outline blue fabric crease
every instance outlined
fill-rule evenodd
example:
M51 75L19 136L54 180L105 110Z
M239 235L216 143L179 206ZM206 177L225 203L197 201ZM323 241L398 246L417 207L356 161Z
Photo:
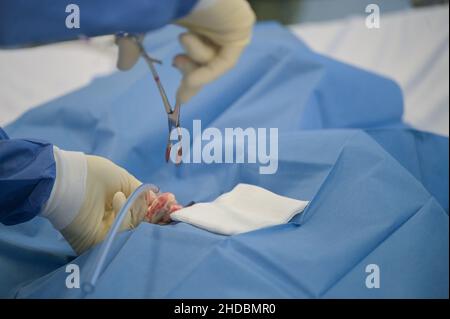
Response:
M63 148L106 156L126 168L140 179L160 186L162 190L174 192L181 203L208 201L232 189L238 182L255 184L284 196L311 201L306 210L288 223L228 237L208 232L184 223L161 226L144 223L132 231L124 232L118 236L93 294L85 296L80 289L67 289L64 284L66 278L65 265L69 262L79 265L83 276L93 265L98 246L77 257L45 220L38 218L21 225L10 227L0 226L0 295L21 298L399 298L448 298L448 138L415 130L402 123L403 103L401 91L393 81L322 56L312 51L281 26L268 23L256 26L252 42L235 68L215 82L208 85L182 109L181 124L192 132L192 120L201 119L203 129L213 126L221 130L228 127L279 128L278 169L274 175L260 175L258 164L187 164L177 167L164 163L167 123L159 96L144 62L140 61L132 70L96 79L86 87L31 110L5 129L11 137L39 137ZM180 28L168 27L150 34L144 41L149 52L169 66L172 56L182 50L175 41ZM174 97L180 78L175 69L164 66L158 69L169 96ZM381 268L381 286L377 290L365 287L366 266L373 263ZM19 275L9 276L15 269L26 269ZM31 259L37 267L31 272Z

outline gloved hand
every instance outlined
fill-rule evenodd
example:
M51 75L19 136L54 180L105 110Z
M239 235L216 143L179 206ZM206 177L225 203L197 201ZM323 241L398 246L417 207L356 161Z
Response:
M141 34L134 39L128 37L120 36L116 36L115 42L118 47L118 51L117 68L120 70L124 71L128 70L133 67L136 63L140 56L140 51L139 47L136 43L136 40L141 42L144 36Z
M97 156L91 156L75 152L66 152L55 148L54 152L57 169L54 187L42 215L48 218L52 223L62 234L76 252L80 254L104 239L126 199L142 183L124 169L105 158ZM143 196L136 203L126 217L121 227L121 231L136 227L144 218L147 212L147 204Z
M147 213L145 217L145 221L162 225L167 224L171 221L170 214L182 208L181 204L178 204L174 195L174 194L166 192L167 193L157 194L151 193L147 198L149 203Z
M185 103L200 90L203 85L213 81L230 69L235 65L246 45L250 42L252 29L256 19L255 15L247 1L243 0L201 0L188 16L176 21L176 24L186 27L189 31L180 36L180 41L186 53L175 57L174 64L183 74L183 80L177 93L177 97L181 103Z
M183 78L177 93L177 97L181 103L185 103L200 90L202 86L216 79L235 65L243 50L250 41L251 37L252 27L256 19L255 15L247 1L243 0L200 0L190 14L179 20L175 21L175 23L188 29L188 33L183 33L180 37L180 41L186 52L175 57L172 63L183 73ZM134 41L130 39L121 37L115 40L119 48L119 56L117 65L120 70L127 70L135 64L139 57L139 50Z

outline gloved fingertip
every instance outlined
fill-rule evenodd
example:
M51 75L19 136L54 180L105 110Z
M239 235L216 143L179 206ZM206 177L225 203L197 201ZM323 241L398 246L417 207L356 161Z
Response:
M183 32L178 35L178 40L181 42L179 43L183 43L185 40L185 39L189 34L189 32Z
M181 104L185 104L190 100L191 96L186 90L180 89L179 89L177 93L177 100L180 101Z
M116 192L113 197L113 202L112 202L114 218L115 219L124 205L126 201L125 193L121 192ZM121 227L120 225L119 231L129 230L132 226L132 218L131 214L127 213L122 222Z
M122 192L116 192L113 197L113 199L112 204L114 213L117 214L125 203L126 201L126 197L124 193Z
M173 204L170 209L170 213L172 213L179 210L183 208L180 204Z
M177 97L182 104L184 104L186 103L201 90L201 86L197 87L194 87L186 84L187 81L183 81L183 82L179 89L177 93Z
M172 64L175 67L184 75L186 75L198 68L198 65L187 56L182 54L181 54L174 57Z
M144 196L140 196L135 202L132 207L130 213L131 219L130 223L132 228L136 227L144 220L147 213L148 209L149 206L145 195Z
M126 71L131 69L136 63L137 59L133 61L133 60L127 58L121 57L119 57L116 65L117 69L121 71Z
M140 55L140 51L138 46L133 42L134 40L125 37L116 38L116 43L119 49L117 63L117 68L123 71L131 69L136 63Z
M181 71L183 70L183 67L185 63L186 63L188 59L186 55L179 54L174 57L172 61L172 66L175 67Z
M148 191L145 195L145 199L148 207L149 206L150 206L157 197L157 196L154 192L150 190L151 191Z
M190 57L191 60L197 63L201 64L205 64L212 60L216 54L217 47L211 43L206 40L208 39L202 39L200 36L193 33L186 33L181 35L179 40L183 47L186 52L186 55Z

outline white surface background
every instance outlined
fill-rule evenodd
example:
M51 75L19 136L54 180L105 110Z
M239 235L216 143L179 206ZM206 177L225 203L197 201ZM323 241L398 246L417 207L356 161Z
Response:
M307 43L315 50L337 59L380 74L396 80L403 90L405 105L404 120L420 129L442 134L448 136L449 131L449 10L448 5L417 9L410 9L396 13L381 14L380 29L368 29L365 25L365 17L354 17L330 22L314 23L292 26L293 32Z
M291 27L292 31L316 51L353 65L390 77L397 81L403 90L405 101L405 121L420 129L448 136L449 128L449 5L381 14L381 29L368 29L365 25L365 16L356 16L334 21L300 24ZM92 79L115 71L115 60L117 52L111 37L103 37L88 41L74 41L33 48L12 50L0 50L0 126L12 121L25 111L88 84Z

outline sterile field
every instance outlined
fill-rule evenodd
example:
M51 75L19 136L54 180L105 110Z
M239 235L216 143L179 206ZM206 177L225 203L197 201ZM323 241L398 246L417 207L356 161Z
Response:
M224 298L448 298L449 245L448 34L448 5L405 10L383 15L379 31L367 29L364 16L284 26L276 22L257 22L252 28L252 35L234 66L218 77L198 88L185 89L190 98L181 104L180 85L192 71L170 67L184 47L181 26L164 26L141 37L124 35L120 39L138 44L134 64L125 72L116 70L117 47L111 37L0 51L0 106L0 173L0 195L8 194L8 203L0 205L5 210L22 205L23 215L5 214L0 225L0 298L156 298L161 299ZM80 217L57 217L60 193L71 192L69 210L76 206L78 180L86 184L85 194L94 194L93 201L76 208L89 213L101 206L105 214L93 238L79 240L69 225L85 222ZM55 155L54 165L10 173L9 169L30 165L30 160L15 160L21 146L6 153L6 140L42 144ZM18 184L10 185L12 179L26 181L31 171L42 179L56 179L60 192L41 182L30 188L49 187L50 197L35 218L23 218L41 198L31 196L19 203ZM127 190L102 192L91 175L109 182L117 172L130 185ZM76 183L63 183L51 169L60 172L66 167L77 167L68 173ZM34 159L48 164L47 153L28 148ZM92 154L106 161L89 158L85 164L73 164L79 154ZM105 167L104 176L94 169ZM78 55L76 64L66 61Z

